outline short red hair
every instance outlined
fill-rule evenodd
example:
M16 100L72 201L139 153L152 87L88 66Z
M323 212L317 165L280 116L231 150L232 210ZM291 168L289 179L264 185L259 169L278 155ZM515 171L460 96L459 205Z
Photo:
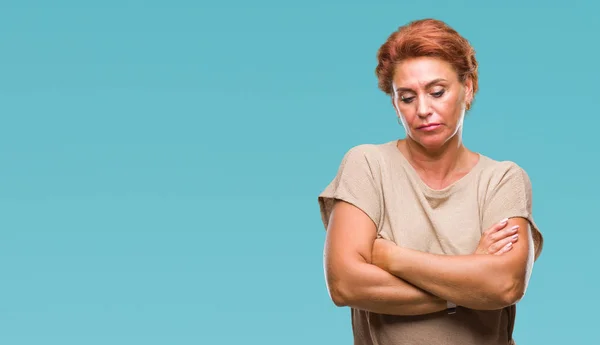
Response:
M388 95L392 96L392 81L396 65L403 60L410 58L425 57L437 57L451 64L457 73L460 81L464 83L470 78L473 84L473 97L478 89L478 65L475 55L475 51L469 42L456 31L444 22L434 19L422 19L411 22L395 31L379 49L377 54L378 64L375 71L378 79L379 88ZM472 104L467 104L468 110Z

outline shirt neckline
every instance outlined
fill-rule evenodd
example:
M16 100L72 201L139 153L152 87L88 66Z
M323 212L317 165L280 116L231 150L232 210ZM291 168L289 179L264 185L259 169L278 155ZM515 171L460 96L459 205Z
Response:
M471 168L469 172L462 177L451 184L441 189L436 189L432 188L423 181L416 170L404 155L398 148L397 145L400 139L396 139L387 143L393 151L393 156L398 158L398 159L410 176L421 188L426 194L432 197L445 197L464 186L468 184L480 169L487 157L477 152L479 158L476 164Z

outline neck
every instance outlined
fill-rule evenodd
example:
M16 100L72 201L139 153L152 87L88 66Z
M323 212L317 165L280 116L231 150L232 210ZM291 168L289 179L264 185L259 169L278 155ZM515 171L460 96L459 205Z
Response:
M427 149L409 137L404 140L405 150L407 157L414 167L424 175L433 180L438 181L443 181L467 165L468 151L464 145L459 133L438 149L434 150Z

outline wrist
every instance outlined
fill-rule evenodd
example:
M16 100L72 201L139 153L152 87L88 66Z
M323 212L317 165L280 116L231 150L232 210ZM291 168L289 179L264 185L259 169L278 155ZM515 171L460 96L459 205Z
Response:
M394 250L389 253L387 260L387 265L391 273L401 278L402 278L402 274L404 269L405 258L403 258L404 248L397 246Z

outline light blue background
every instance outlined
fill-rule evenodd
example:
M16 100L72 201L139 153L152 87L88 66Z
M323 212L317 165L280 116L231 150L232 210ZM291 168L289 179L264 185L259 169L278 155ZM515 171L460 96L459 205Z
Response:
M597 328L598 203L598 130L600 126L598 86L598 7L585 2L548 1L518 5L517 1L481 5L479 1L376 2L308 1L231 1L206 3L194 1L2 1L0 15L0 344L35 344L352 344L348 310L336 308L329 300L323 279L322 248L325 235L318 212L317 195L334 176L343 153L354 144L383 142L403 135L388 99L377 88L374 72L376 50L393 30L411 20L432 16L446 21L473 42L480 65L480 92L466 123L465 141L470 148L494 158L514 160L528 171L533 183L535 217L546 238L544 253L536 266L529 292L518 308L516 335L518 344L594 344L600 341Z

